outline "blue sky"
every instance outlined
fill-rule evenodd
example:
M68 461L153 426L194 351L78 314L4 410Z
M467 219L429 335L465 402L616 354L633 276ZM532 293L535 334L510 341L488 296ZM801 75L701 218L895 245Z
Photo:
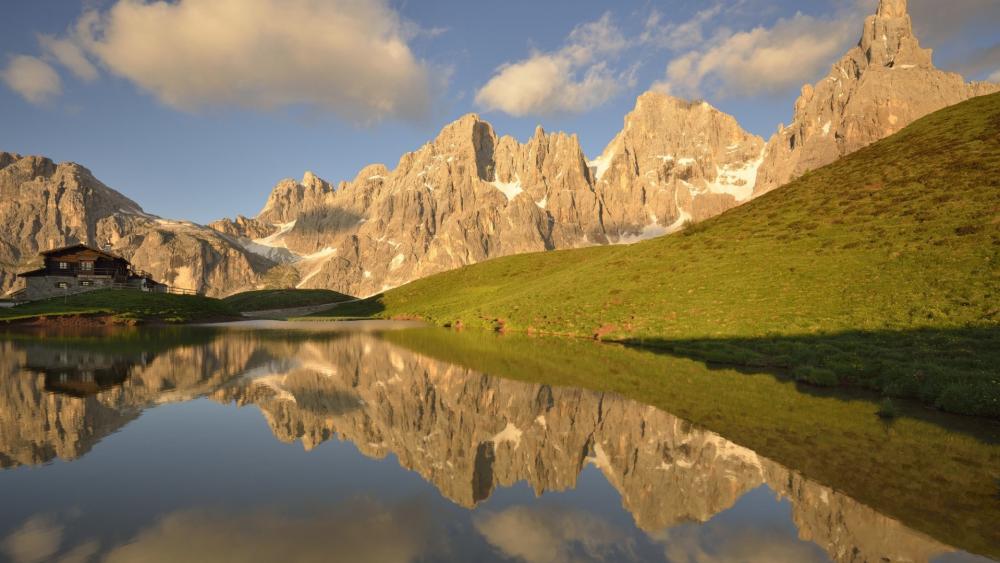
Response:
M620 128L637 95L654 87L682 97L703 98L734 116L750 131L766 137L789 118L800 85L819 79L859 35L864 17L874 11L876 0L618 0L509 0L502 2L438 0L175 0L169 3L134 0L36 0L6 4L0 26L0 149L78 162L155 214L206 222L223 216L256 214L276 181L311 170L331 181L350 179L367 163L383 162L393 167L401 155L431 139L443 125L468 112L481 113L500 133L526 140L537 126L577 133L588 156L596 156ZM1000 78L1000 3L995 0L911 0L911 13L924 46L935 48L937 66L963 73L967 79Z

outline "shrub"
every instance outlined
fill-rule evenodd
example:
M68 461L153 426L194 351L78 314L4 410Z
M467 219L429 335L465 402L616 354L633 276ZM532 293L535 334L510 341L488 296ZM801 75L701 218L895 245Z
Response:
M949 412L978 416L990 417L995 418L1000 417L1000 393L996 384L983 383L975 384L969 383L963 384L955 383L944 388L938 396L935 405L940 408Z
M832 370L810 366L800 366L793 370L792 375L796 380L818 386L829 387L837 386L839 383L839 378Z
M898 415L897 408L891 399L887 397L881 403L876 413L880 418L889 419L896 418Z

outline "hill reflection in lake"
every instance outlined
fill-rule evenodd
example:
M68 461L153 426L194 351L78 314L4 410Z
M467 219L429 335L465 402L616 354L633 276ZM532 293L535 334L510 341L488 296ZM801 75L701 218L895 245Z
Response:
M966 561L954 546L993 555L997 506L988 485L998 454L991 440L912 419L886 427L873 418L837 421L838 409L865 410L864 402L804 395L773 379L712 370L695 362L588 343L429 331L333 333L181 330L128 332L98 337L13 337L0 342L0 466L0 497L5 499L0 528L0 551L15 562L73 556L79 561L274 560L414 561L425 560L926 561L942 556ZM818 481L794 433L766 433L772 414L743 411L736 420L756 434L741 445L717 432L618 393L567 385L559 365L579 372L578 362L597 352L603 361L590 363L593 376L615 377L615 370L660 374L659 384L681 395L655 395L718 430L733 423L690 406L710 402L733 411L763 392L778 406L792 400L799 409L828 416L830 440L813 437L815 453L841 448L863 468L892 461L852 446L878 435L888 453L897 448L928 460L924 473L902 469ZM745 381L739 398L720 396L711 384L732 377ZM942 495L897 493L887 501L871 490L919 490L933 486L955 502L946 505ZM863 502L844 493L860 479ZM947 475L958 462L964 473ZM927 525L944 517L953 524Z

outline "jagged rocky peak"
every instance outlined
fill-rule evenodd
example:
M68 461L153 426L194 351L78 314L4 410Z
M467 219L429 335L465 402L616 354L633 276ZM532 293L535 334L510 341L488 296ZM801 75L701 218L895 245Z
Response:
M327 287L363 297L431 274L506 255L613 242L634 242L679 229L686 221L703 219L735 206L749 197L764 141L741 130L735 120L705 103L692 103L653 93L642 96L622 132L605 152L608 166L591 169L576 135L546 132L540 125L526 142L498 134L476 114L467 114L441 129L435 138L417 150L403 155L393 171L380 164L364 167L350 183L336 190L312 190L323 194L312 198L304 182L288 181L278 186L258 220L281 228L266 240L254 239L247 249L270 256L276 246L300 258L294 262L302 288ZM595 173L612 169L614 181L597 182Z
M495 168L495 181L501 184L512 185L519 185L536 201L542 201L549 193L567 190L578 191L592 191L591 180L586 159L577 136L561 132L548 133L539 125L530 139L524 145L511 136L503 136L498 141L494 156Z
M312 209L321 205L335 192L335 188L328 182L317 176L312 171L306 171L301 181L290 179L285 179L279 182L272 191L265 206L256 218L263 223L270 224L283 224L292 221L296 215L304 209Z
M907 9L907 0L882 0L876 14L867 18L864 31L859 45L864 52L869 64L890 67L897 65L910 64L932 68L932 50L920 48L919 42L913 33L912 22Z
M734 118L701 101L691 102L656 92L647 92L639 97L634 110L626 116L623 129L591 165L597 191L605 203L609 221L621 235L620 240L629 241L661 235L680 229L687 221L699 221L722 212L750 198L764 143L762 139L744 131Z
M794 120L790 126L781 128L769 141L764 162L758 173L754 195L759 195L785 184L808 171L824 166L846 155L897 132L921 117L973 97L1000 91L1000 85L984 83L966 83L960 75L941 71L933 66L931 50L922 48L914 34L906 0L882 0L876 13L866 19L859 43L835 64L827 77L815 85L805 85L795 105Z
M236 219L224 219L216 221L208 225L210 228L232 237L252 239L262 239L272 235L278 230L278 227L260 221L255 218L249 218L242 215L237 215Z
M713 166L728 164L759 158L763 140L743 130L734 117L724 113L703 101L688 101L656 92L646 92L639 97L634 110L626 116L623 130L608 146L599 158L592 162L597 180L620 181L623 173L645 173L651 169L664 166L674 168L697 167L707 171L709 179L714 179ZM613 173L605 179L607 172Z
M448 162L458 161L469 165L465 170L469 177L491 182L494 178L494 154L497 143L497 136L491 124L481 119L478 114L469 113L443 128L437 137L430 145L430 152L418 151L419 155L425 158L417 158L424 165L426 157L444 159Z
M64 216L69 227L98 218L118 213L145 215L137 203L105 185L95 178L89 169L72 162L56 163L48 157L30 155L23 157L14 153L2 153L0 157L0 162L7 162L0 169L0 188L7 202L20 203L27 209L38 199L47 206L47 211L56 211ZM50 245L48 240L35 240L38 249L45 250ZM28 218L22 217L20 223Z
M352 183L354 185L363 185L374 182L384 182L390 174L389 169L383 164L372 164L362 168L356 176Z
M890 18L908 17L908 0L881 0L877 12L877 17Z
M16 161L20 160L22 158L19 154L0 151L0 169L4 168Z

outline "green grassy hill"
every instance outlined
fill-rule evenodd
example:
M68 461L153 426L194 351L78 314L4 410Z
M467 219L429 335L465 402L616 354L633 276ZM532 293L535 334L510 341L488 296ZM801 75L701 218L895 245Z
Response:
M602 247L509 257L420 280L364 302L338 307L334 314L422 318L434 323L605 338L653 346L703 359L774 368L818 385L854 385L877 389L890 396L916 398L953 412L1000 417L1000 266L1000 94L976 99L923 118L901 132L728 213L674 235L630 246Z
M334 291L322 289L273 289L242 292L225 298L223 301L238 311L260 311L304 307L337 303L352 300L351 296Z
M42 317L51 317L75 315L107 315L123 320L148 321L172 323L202 322L238 318L239 313L221 300L200 296L164 294L124 290L99 290L91 292L33 302L11 308L0 308L0 324Z

